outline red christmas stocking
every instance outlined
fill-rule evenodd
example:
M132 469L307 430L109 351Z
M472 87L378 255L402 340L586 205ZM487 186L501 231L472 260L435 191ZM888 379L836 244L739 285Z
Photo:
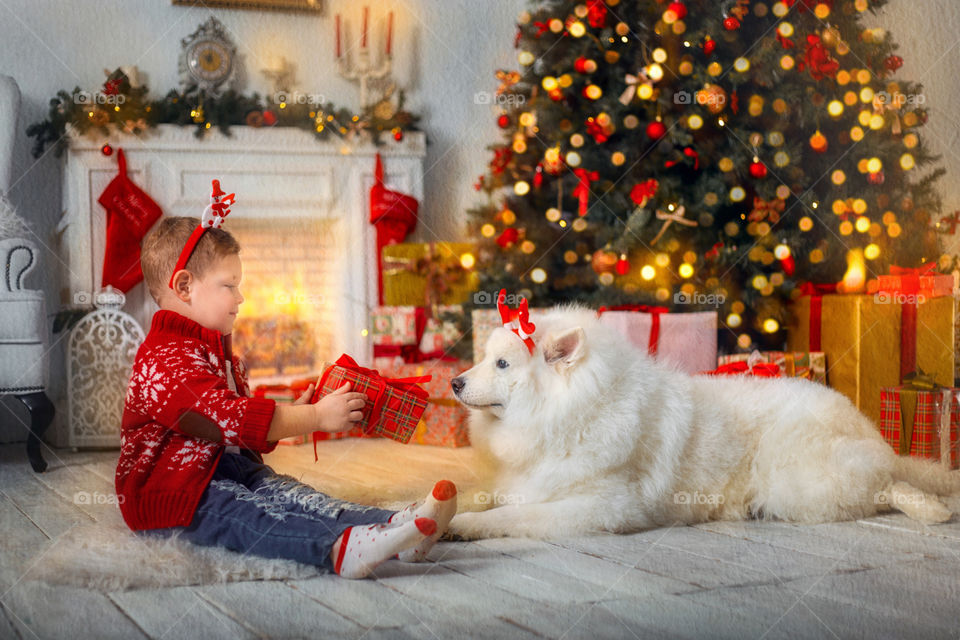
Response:
M128 178L125 157L122 149L118 149L119 172L106 188L98 200L107 211L106 246L103 267L102 286L111 285L125 294L143 279L140 261L140 242L150 228L162 215L162 210L148 195Z
M376 157L375 182L370 192L370 221L377 229L377 260L379 295L379 304L383 305L382 254L382 248L387 245L399 243L405 239L416 225L418 212L418 201L411 196L385 188L383 181L383 167L379 152Z

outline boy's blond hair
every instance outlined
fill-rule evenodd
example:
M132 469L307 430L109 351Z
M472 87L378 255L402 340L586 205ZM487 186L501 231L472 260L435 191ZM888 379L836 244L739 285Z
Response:
M159 304L161 293L167 289L179 256L194 230L201 222L199 218L183 216L166 216L156 223L142 241L141 250L141 266L145 282L154 300ZM220 259L240 252L240 245L228 231L218 228L209 228L202 236L185 267L196 277L200 277Z

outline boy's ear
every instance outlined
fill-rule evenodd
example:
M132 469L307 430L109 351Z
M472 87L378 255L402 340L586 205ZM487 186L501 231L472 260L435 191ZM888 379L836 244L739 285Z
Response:
M549 365L553 365L560 372L566 371L582 359L586 351L585 331L580 327L576 327L560 333L547 336L543 343L543 351L545 362Z
M190 302L190 293L193 283L193 276L187 269L181 269L174 274L173 279L173 291L177 298L184 302Z

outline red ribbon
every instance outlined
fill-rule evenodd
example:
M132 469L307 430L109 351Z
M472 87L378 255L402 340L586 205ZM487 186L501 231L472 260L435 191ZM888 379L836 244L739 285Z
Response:
M900 361L901 379L910 373L916 371L916 337L918 300L915 296L912 301L904 301L901 305ZM900 285L897 289L898 293L917 294L921 291L921 276L930 276L935 273L936 263L930 262L915 268L902 267L895 265L891 265L890 270L891 275L900 277Z
M654 198L659 185L657 179L649 179L641 183L636 184L631 190L630 195L631 200L638 206L645 206L649 198Z
M370 222L376 227L378 294L379 303L383 304L382 248L387 245L402 242L416 226L418 215L418 201L411 196L385 188L382 161L379 153L376 154L374 183L370 191Z
M650 313L652 316L652 321L650 334L648 342L648 354L655 357L657 353L660 333L660 315L664 313L669 313L669 309L661 306L654 306L635 304L626 304L609 307L601 306L597 312L598 317L607 311L625 311Z
M800 287L801 295L811 297L810 306L809 331L809 351L821 351L821 329L822 307L822 296L825 294L836 293L837 288L836 284L817 284L809 282L804 282Z
M683 149L683 153L686 157L693 158L694 162L694 169L697 170L699 169L699 153L691 147L687 147ZM681 161L673 160L669 160L664 163L665 168L669 168L679 163Z
M429 396L427 391L417 385L431 381L432 375L397 378L384 378L377 370L365 368L358 365L353 358L346 354L342 354L335 364L327 367L318 381L311 403L319 401L324 385L334 368L338 366L370 379L376 387L376 395L373 401L373 406L367 419L367 426L369 430L379 419L386 397L386 388L389 386L397 388L402 391L414 395L422 400L427 400ZM316 447L321 431L314 431L313 438L315 461L318 460Z
M722 365L713 371L705 372L706 375L737 375L746 374L761 377L781 377L781 372L779 366L771 363L758 363L751 369L746 361L737 361Z
M581 168L574 170L574 174L578 177L579 182L572 192L572 196L579 198L579 216L585 216L587 212L590 189L590 182L600 179L598 171L591 171Z

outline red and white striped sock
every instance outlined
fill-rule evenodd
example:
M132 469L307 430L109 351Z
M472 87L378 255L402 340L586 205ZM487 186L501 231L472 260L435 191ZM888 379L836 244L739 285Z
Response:
M401 552L422 542L425 538L435 533L437 526L433 520L428 518L418 518L397 525L385 524L378 524L350 527L341 535L339 551L334 562L334 571L342 577L353 579L363 578L369 575L376 566Z
M414 547L404 550L397 555L400 560L406 562L418 562L424 560L427 554L438 539L446 530L457 509L457 488L451 481L443 480L437 482L430 494L422 501L410 505L392 516L388 522L394 523L407 521L411 519L424 517L434 520L437 525L436 531Z

